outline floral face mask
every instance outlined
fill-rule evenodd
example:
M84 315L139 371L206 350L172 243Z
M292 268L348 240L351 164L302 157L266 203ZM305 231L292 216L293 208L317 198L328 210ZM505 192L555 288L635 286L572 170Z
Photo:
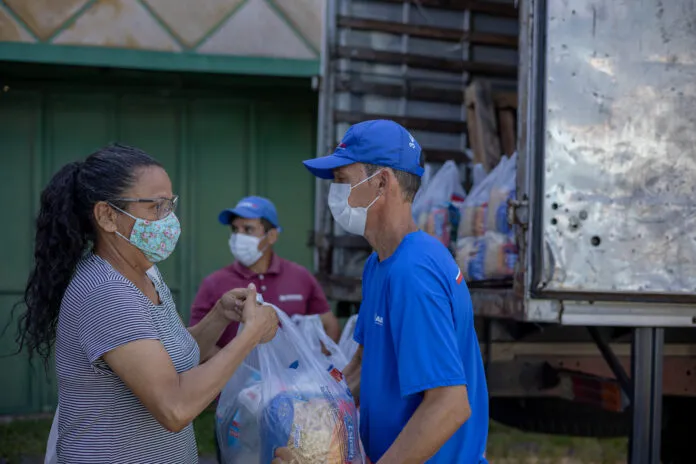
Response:
M128 239L117 231L116 234L126 240L134 246L141 250L148 260L153 263L157 263L163 261L173 253L181 233L181 228L180 223L176 215L172 212L164 218L154 221L137 218L115 206L111 205L115 209L135 220L135 223Z

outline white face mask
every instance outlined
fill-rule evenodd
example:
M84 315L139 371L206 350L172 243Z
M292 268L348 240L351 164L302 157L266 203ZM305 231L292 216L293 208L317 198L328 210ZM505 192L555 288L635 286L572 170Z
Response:
M353 186L346 183L331 183L328 198L328 205L335 220L343 229L350 233L363 236L365 231L368 209L379 199L379 195L366 207L351 207L348 202L351 191L375 176L381 172L380 170Z
M258 248L259 244L263 237L261 238L249 235L236 233L232 233L229 240L229 244L230 250L234 258L242 264L248 267L256 263L262 256L266 248L259 250Z

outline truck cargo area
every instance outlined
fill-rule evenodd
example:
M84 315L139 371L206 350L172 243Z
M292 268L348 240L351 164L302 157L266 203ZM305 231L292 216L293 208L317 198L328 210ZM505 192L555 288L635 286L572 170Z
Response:
M692 0L649 1L634 5L587 0L556 2L542 0L496 1L440 0L334 0L328 2L320 91L320 110L317 151L320 156L331 152L351 123L386 117L402 124L417 138L433 174L453 160L459 170L461 186L469 198L475 190L475 169L489 174L507 159L515 160L515 193L507 202L506 221L514 250L514 272L494 278L475 278L461 258L462 239L483 240L485 233L463 236L456 228L467 224L466 201L437 207L451 211L449 228L433 232L451 249L468 280L487 371L493 419L529 431L590 436L630 435L630 463L692 462L679 422L696 408L696 335L696 239L693 232L696 128L696 30L689 21L696 13ZM362 267L371 250L365 239L347 234L334 224L326 204L327 182L316 182L316 223L308 241L315 247L315 273L343 318L360 311Z

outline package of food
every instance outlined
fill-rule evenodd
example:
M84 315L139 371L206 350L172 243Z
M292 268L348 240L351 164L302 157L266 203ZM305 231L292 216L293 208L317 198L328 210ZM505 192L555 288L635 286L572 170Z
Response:
M261 443L261 463L270 464L277 448L287 447L297 462L309 464L363 464L363 459L360 450L355 403L340 370L333 366L328 366L315 356L295 324L284 312L276 308L281 325L273 341L257 347L262 378L261 401L258 415Z
M518 250L510 235L497 232L488 231L484 238L485 245L484 250L484 278L493 280L509 278L513 276L518 257Z
M240 462L259 463L260 447L260 438L257 417L261 396L261 380L260 373L246 362L241 365L222 391L216 410L216 417L217 425L216 429L222 464L232 464Z
M498 165L484 178L474 185L463 203L461 207L461 218L458 229L458 238L481 236L485 234L487 225L486 221L490 198L491 191L502 173L504 172L509 161L506 157L503 157Z
M486 243L483 237L466 237L458 240L455 255L455 259L464 276L464 279L468 281L480 281L486 279L485 270Z
M424 231L433 236L446 246L449 248L451 227L449 209L445 206L441 206L430 211L425 226Z
M434 174L426 184L422 184L414 200L412 207L412 211L414 219L421 229L425 230L426 219L432 211L441 207L451 201L452 196L463 198L467 196L462 184L461 174L457 165L454 161L449 160Z
M509 159L499 173L493 185L489 196L488 207L486 213L486 223L485 227L486 231L493 231L508 235L511 233L511 227L508 221L508 202L516 196L516 173L517 153L514 153Z
M470 274L471 263L478 259L479 253L480 237L464 237L457 241L455 253L455 260L463 275L463 277L466 281L470 281L474 280Z
M327 365L333 364L338 370L343 370L348 363L349 359L344 354L337 344L326 334L321 319L319 315L293 315L291 318L296 325L300 333L318 359Z

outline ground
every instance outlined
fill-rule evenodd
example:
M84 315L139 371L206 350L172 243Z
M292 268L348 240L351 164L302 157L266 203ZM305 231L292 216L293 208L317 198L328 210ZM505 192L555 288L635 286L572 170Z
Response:
M626 439L603 440L529 434L492 423L489 438L488 456L491 464L615 464L626 462ZM8 423L0 424L0 464L43 464L42 458L51 424L51 418L16 420ZM213 430L214 412L210 410L203 413L194 423L202 464L215 464L215 454Z

